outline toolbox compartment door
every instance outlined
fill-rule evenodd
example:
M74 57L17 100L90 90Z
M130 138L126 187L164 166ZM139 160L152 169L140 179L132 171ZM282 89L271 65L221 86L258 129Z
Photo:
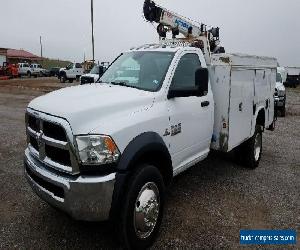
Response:
M253 120L253 112L254 90L255 74L255 70L247 68L232 67L231 78L230 104L229 115L229 136L228 151L239 145L244 141L251 137L252 124Z

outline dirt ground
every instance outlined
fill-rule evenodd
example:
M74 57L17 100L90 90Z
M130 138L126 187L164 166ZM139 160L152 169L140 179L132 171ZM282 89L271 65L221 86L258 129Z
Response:
M239 245L239 230L244 229L293 229L298 231L298 245L290 247L300 249L299 233L300 227L300 87L296 89L287 89L287 117L278 119L276 131L264 133L264 150L260 166L255 170L249 170L237 165L231 155L212 153L207 159L174 179L173 185L168 191L165 213L159 238L154 245L153 249L167 248L171 249L220 248L233 249L246 248ZM46 78L42 79L25 79L9 81L0 81L0 115L1 119L0 128L0 249L96 249L103 248L108 249L119 248L114 236L113 231L108 223L93 223L77 222L51 207L41 200L32 192L23 175L23 153L26 145L24 119L24 114L27 104L35 97L58 88L69 86L70 84L61 85L56 78Z

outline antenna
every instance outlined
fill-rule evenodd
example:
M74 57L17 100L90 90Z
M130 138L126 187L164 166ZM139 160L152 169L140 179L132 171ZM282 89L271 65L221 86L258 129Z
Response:
M92 51L93 57L92 61L93 59L93 65L95 61L95 54L94 39L94 7L93 0L91 0L91 17L92 33Z

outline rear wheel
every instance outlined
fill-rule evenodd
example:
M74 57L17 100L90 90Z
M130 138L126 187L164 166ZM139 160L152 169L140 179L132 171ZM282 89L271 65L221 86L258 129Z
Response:
M69 83L73 83L73 79L69 79Z
M261 158L263 146L262 148L262 126L258 125L256 125L256 129L254 135L249 139L241 145L238 147L236 152L241 163L247 167L251 169L254 169L258 167Z
M286 116L286 108L285 103L284 106L281 108L280 113L281 111L281 116L284 117Z
M31 78L31 72L29 70L27 73L27 77L30 78Z
M127 191L124 198L124 204L121 209L120 220L117 222L119 230L119 235L124 247L131 249L144 249L152 245L158 233L162 219L164 203L164 188L165 190L163 179L158 169L151 165L141 165L130 179Z

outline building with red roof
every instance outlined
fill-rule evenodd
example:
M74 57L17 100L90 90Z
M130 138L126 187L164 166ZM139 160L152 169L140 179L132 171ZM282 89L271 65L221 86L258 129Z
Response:
M20 49L21 50L11 49L7 49L7 56L6 54L7 60L8 62L13 64L23 62L29 62L29 63L41 61L42 59L42 58L31 53L27 51Z

